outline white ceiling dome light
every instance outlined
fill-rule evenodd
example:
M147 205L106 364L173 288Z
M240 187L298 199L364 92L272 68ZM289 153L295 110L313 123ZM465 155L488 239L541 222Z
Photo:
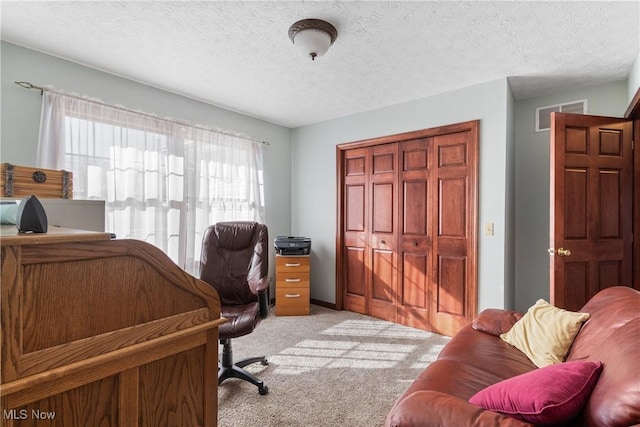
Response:
M313 60L317 57L324 55L337 38L337 31L335 27L329 23L325 21L317 19L306 19L295 22L289 29L288 33L291 40L296 47Z

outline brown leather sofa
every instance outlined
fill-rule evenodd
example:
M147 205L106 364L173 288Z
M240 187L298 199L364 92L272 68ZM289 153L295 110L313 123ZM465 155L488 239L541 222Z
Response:
M499 413L486 410L467 402L475 393L502 380L537 369L525 354L500 339L499 335L509 330L523 314L507 310L489 309L482 312L474 322L460 330L443 349L436 360L427 367L395 403L387 417L385 427L470 426L527 426L532 425ZM566 360L602 361L603 370L585 406L569 426L630 426L640 424L640 292L628 287L613 287L600 291L579 311L590 313L590 317L576 336Z

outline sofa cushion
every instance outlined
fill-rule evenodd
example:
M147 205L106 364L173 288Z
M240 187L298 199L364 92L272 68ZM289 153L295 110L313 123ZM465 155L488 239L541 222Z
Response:
M592 362L574 361L547 366L503 381L488 387L480 391L470 398L469 402L489 410L502 413L524 421L539 425L555 425L564 424L575 418L588 398L599 377L602 367L601 362Z
M471 394L465 395L457 394L466 400L476 392L490 385L505 379L536 369L536 365L521 351L496 336L474 330L470 325L466 325L450 340L440 352L437 358L439 362L445 360L455 362L459 366L468 366L474 369L468 373L475 375L477 371L485 374L477 374L478 381L476 390L469 390ZM431 375L433 370L428 366L425 372ZM462 385L457 383L455 387L459 390ZM460 368L456 368L453 372L457 373ZM446 382L451 383L451 378ZM437 390L444 391L440 389L433 388Z
M521 319L523 315L522 313L510 310L488 308L482 311L474 320L472 324L473 329L493 335L498 336L509 331L517 321Z
M412 382L402 396L407 396L415 391L426 390L432 390L456 396L468 403L468 399L477 392L491 385L520 374L536 369L535 365L520 351L502 340L496 336L474 330L470 325L466 325L443 348L435 361L429 364Z
M503 340L514 346L527 355L532 362L539 368L564 361L574 339L583 324L589 317L588 313L573 312L555 307L541 298L527 312L521 319L516 322L508 332L500 335Z

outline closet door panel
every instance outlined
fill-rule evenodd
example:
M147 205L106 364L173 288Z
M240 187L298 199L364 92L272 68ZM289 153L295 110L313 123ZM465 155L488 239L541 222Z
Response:
M434 151L436 155L434 177L437 187L429 201L433 214L436 218L437 230L433 246L434 264L436 268L432 286L434 294L431 311L433 330L446 335L451 335L471 321L475 314L477 301L475 286L475 278L468 274L476 269L471 267L469 257L475 253L475 216L474 212L475 196L475 150L470 150L474 145L474 134L468 131L433 137Z
M353 152L349 154L345 161L345 176L349 177L360 176L364 177L366 173L366 152L363 150L353 150Z
M425 236L427 232L427 223L426 202L428 194L427 187L427 181L423 178L412 180L404 180L403 184L403 235Z
M439 219L438 226L438 237L459 238L465 238L467 234L467 208L468 204L467 197L467 192L466 177L453 177L439 180L438 215Z
M345 192L346 200L345 204L346 208L345 235L345 253L344 266L346 290L345 303L350 310L364 314L365 312L365 288L366 284L365 263L367 250L365 222L366 220L366 190L365 185L359 183L352 185L348 185Z
M451 142L444 145L439 143L437 151L438 163L438 168L450 168L458 166L465 168L468 166L467 147L466 135L462 133L452 134L436 137L439 138L448 138ZM456 140L452 140L453 137Z
M395 147L392 146L396 144L386 144L381 146L373 148L372 163L373 174L395 173Z
M410 307L425 310L428 308L428 277L429 273L428 268L428 257L424 254L413 254L404 252L403 261L403 272L402 305Z
M373 233L381 233L392 234L394 230L393 223L393 210L391 205L394 199L393 195L394 189L393 183L374 183L373 188L373 223Z
M344 290L344 304L346 309L366 315L366 302L365 302L367 282L368 242L368 219L369 203L368 176L369 164L368 149L354 149L346 152L343 162L344 178L343 206L344 211L343 230L343 254L341 271Z
M433 227L430 220L430 214L428 205L430 190L429 176L430 162L434 157L430 154L431 141L427 138L400 142L400 149L401 164L400 173L400 185L402 189L399 209L401 217L400 254L402 262L398 270L400 297L398 303L398 313L399 323L424 329L430 325L430 288L432 267L431 252L431 237Z
M369 212L371 228L369 233L370 257L369 268L370 272L367 302L369 309L368 315L395 322L396 318L397 280L396 271L397 257L396 251L397 245L397 213L396 209L397 201L397 144L384 144L379 146L371 147L371 168L372 172L370 176L371 208Z
M393 252L386 250L374 250L372 260L372 300L384 303L389 303L395 301L394 290L391 285L395 282L393 276L395 272L395 269L393 265L394 256Z
M365 216L365 187L361 183L356 185L350 185L346 187L346 195L347 199L346 208L347 213L346 218L346 231L351 232L364 232Z
M399 322L405 325L423 329L430 328L430 317L429 313L430 299L430 260L427 253L410 253L403 250L403 257L401 281L401 295L398 302L399 307L398 314Z
M464 315L464 302L466 299L465 289L466 275L466 257L453 257L455 256L444 257L440 256L438 260L438 276L437 309L438 313L445 313L457 316Z
M365 293L365 265L364 261L365 257L365 252L362 248L354 247L347 247L346 256L347 293L356 296L364 297Z

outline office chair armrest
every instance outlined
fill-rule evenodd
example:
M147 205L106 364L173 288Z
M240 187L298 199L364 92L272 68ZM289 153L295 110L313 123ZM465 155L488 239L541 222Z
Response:
M250 284L252 290L255 294L259 294L260 292L268 290L271 282L272 281L271 277L265 276L260 279L254 287L253 284Z
M258 290L258 295L259 307L260 315L262 319L266 319L268 317L269 307L269 288L271 281L271 277L266 277L261 279L257 288Z
M265 320L269 315L269 281L267 281L267 288L258 291L258 304L260 304L260 317Z

